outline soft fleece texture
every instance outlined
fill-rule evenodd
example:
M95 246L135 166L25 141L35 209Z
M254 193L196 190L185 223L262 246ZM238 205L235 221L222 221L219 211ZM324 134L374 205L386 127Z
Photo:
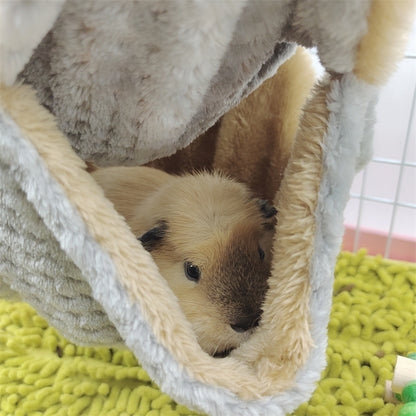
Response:
M309 2L203 2L185 3L177 1L113 2L67 0L54 26L38 47L19 78L34 85L38 96L27 86L0 86L0 185L1 219L0 272L6 297L13 291L31 304L70 339L87 344L124 344L131 349L153 380L178 402L211 415L285 415L310 396L325 364L326 328L329 318L334 266L342 235L342 214L354 174L369 158L374 109L378 88L387 79L404 46L403 38L410 26L414 2L356 1L341 2L317 1L311 9ZM265 79L294 51L294 43L318 47L319 57L330 74L317 84L306 102L279 191L274 199L279 211L272 272L261 326L254 336L225 359L217 360L202 353L177 301L154 264L88 174L79 156L101 163L138 164L164 156L189 143ZM0 9L2 19L19 17L19 9ZM2 60L20 46L10 37ZM15 67L1 79L10 80ZM76 156L62 132L67 134ZM34 3L19 3L23 8ZM194 51L205 50L203 57ZM57 117L39 105L39 101Z
M114 349L81 347L66 340L27 304L0 301L1 346L0 357L0 416L13 415L22 416L28 411L39 412L43 415L137 416L175 416L196 414L161 392L138 363L132 352ZM391 380L397 355L406 355L416 351L416 265L366 256L362 251L356 254L344 253L339 256L335 269L334 298L329 326L327 356L328 365L315 392L309 402L301 405L292 416L325 416L354 415L395 416L401 405L383 402L385 380Z
M305 46L319 46L321 60L329 70L342 73L351 71L354 65L354 52L367 27L367 16L371 2L367 0L336 2L318 0L311 9L309 1L275 1L262 3L245 1L200 2L178 1L130 1L112 2L73 0L67 0L51 32L44 38L20 77L37 89L41 101L57 116L60 128L68 137L79 155L84 159L103 164L141 164L162 156L166 156L187 145L269 76L294 52L296 42Z

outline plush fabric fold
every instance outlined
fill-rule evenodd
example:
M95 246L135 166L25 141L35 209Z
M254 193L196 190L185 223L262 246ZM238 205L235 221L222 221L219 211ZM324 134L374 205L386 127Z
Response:
M334 267L342 236L342 215L354 175L368 160L378 87L386 80L402 51L415 1L395 2L391 9L382 0L316 1L312 8L308 0L265 2L231 1L220 2L67 0L46 19L39 22L38 36L50 29L23 68L32 40L14 65L2 66L0 92L0 287L2 296L19 295L69 339L80 344L127 345L153 379L175 400L199 411L214 415L285 415L310 396L325 364L326 328L329 317ZM202 163L188 163L193 168L210 167L234 175L277 205L279 213L273 252L273 267L261 325L250 339L225 359L214 359L202 351L176 299L154 263L88 173L83 160L104 164L142 164L174 153L205 133L183 153L155 163L176 168L175 164L189 157ZM328 74L313 87L309 63L295 45L315 46ZM18 2L15 8L0 7L0 21L23 16L34 2ZM19 42L0 40L1 62L17 53L25 35L21 29ZM20 83L10 85L20 69ZM244 140L240 156L233 151ZM257 165L264 176L255 176ZM273 151L259 152L270 145ZM261 108L270 115L264 118Z

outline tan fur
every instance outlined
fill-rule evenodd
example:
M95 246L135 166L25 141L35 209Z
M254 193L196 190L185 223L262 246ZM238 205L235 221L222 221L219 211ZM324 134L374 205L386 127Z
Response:
M178 298L181 306L190 321L202 348L210 354L222 353L238 346L247 339L254 329L239 333L231 328L230 324L236 324L249 315L259 313L267 287L267 279L270 269L270 254L272 231L265 228L266 220L245 186L222 176L203 173L178 177L148 167L98 169L92 174L120 214L124 216L136 236L140 236L162 222L167 226L166 234L151 253L162 274ZM192 282L185 277L184 262L189 260L200 268L201 278L198 283ZM260 245L267 256L261 261L258 249Z
M368 18L368 30L366 35L362 38L357 51L354 73L358 78L374 85L383 85L388 79L396 68L398 62L403 56L408 40L408 36L416 15L416 0L373 0L371 6Z

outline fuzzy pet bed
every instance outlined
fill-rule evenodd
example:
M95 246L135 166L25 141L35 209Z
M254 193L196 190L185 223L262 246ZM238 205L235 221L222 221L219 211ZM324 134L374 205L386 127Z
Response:
M127 346L162 390L180 403L210 415L265 415L282 416L310 398L324 366L335 262L342 238L342 216L354 174L366 163L370 155L374 108L380 86L388 79L406 44L406 35L412 23L415 1L324 1L231 2L58 0L54 2L20 1L0 2L0 270L2 296L25 299L64 336L80 345ZM327 75L315 86L296 127L296 133L277 192L271 196L279 211L270 281L261 324L254 335L226 358L214 359L202 351L176 300L154 263L86 171L83 159L102 165L116 164L139 165L170 154L189 144L270 77L294 52L297 46L315 46ZM262 159L256 159L263 144L251 138L249 153L257 166L262 165ZM272 165L266 183L278 176ZM283 118L294 115L283 111Z
M1 329L0 348L0 415L23 416L27 414L65 416L69 415L114 416L176 416L197 414L178 404L160 391L141 367L131 352L113 349L80 347L67 341L27 304L0 301L0 325ZM360 416L395 416L401 406L383 402L385 380L391 380L397 355L405 355L416 351L416 312L415 308L416 290L416 265L365 256L364 252L353 254L344 252L340 255L335 270L334 296L329 326L327 356L328 365L315 392L309 402L301 405L292 416L339 416L343 415Z

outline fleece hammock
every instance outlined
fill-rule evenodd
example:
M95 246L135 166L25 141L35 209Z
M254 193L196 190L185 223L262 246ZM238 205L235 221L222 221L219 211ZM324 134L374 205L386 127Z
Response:
M369 160L376 95L402 55L414 11L414 1L305 1L231 2L58 0L54 2L18 1L0 3L0 271L2 296L26 301L65 337L80 345L124 346L132 351L152 379L172 398L196 411L214 415L284 415L309 399L324 367L335 261L341 244L343 212L354 175ZM271 197L279 212L272 266L261 324L252 337L228 356L219 360L203 353L173 293L147 253L86 170L84 160L101 165L141 165L169 155L193 142L220 119L248 101L269 79L279 79L279 68L293 55L297 46L315 47L327 74L313 89L302 110L283 170L273 174L273 163L265 179L266 184L279 176L279 186ZM252 138L248 152L255 159L263 144ZM288 96L284 82L273 100ZM219 137L218 153L228 139ZM283 119L294 115L282 112ZM288 70L282 78L291 79Z

